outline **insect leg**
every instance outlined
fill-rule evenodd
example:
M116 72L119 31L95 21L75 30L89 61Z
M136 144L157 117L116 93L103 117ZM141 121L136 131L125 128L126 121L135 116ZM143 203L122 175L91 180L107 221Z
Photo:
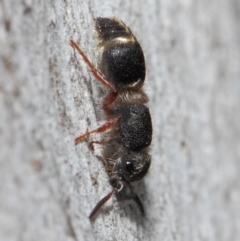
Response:
M116 117L111 119L110 119L104 124L98 128L94 130L86 132L86 133L80 136L75 139L75 144L79 143L80 142L86 138L90 135L94 133L99 133L104 132L116 125L117 123L120 119L120 117Z
M91 141L88 146L90 150L91 149L92 151L93 147L93 143L94 144L106 145L110 142L108 141Z
M80 48L77 43L72 40L70 40L70 45L77 50L80 55L81 55L83 59L87 64L89 66L90 70L96 78L98 80L103 84L113 91L114 92L116 92L116 90L114 86L106 80L102 73L93 66L93 65L88 58Z

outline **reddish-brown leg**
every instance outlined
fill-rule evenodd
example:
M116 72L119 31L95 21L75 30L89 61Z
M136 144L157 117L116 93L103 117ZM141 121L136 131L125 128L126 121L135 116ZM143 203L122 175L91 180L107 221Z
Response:
M79 143L81 141L86 138L93 133L99 133L104 132L116 125L117 123L120 119L120 117L115 117L117 118L113 118L107 121L105 124L94 130L87 132L84 134L80 136L75 139L75 144Z
M113 92L111 91L104 99L103 103L103 107L104 111L108 114L109 113L111 109L111 105L115 100L117 96L118 93L117 92Z
M70 40L70 42L71 46L75 48L79 53L82 57L85 62L86 62L90 69L90 70L96 78L98 80L103 84L113 91L114 92L116 92L116 90L114 86L105 79L103 75L100 71L96 69L87 57L77 44L78 43L76 43L72 40Z
M90 150L91 149L92 151L93 147L93 143L94 144L106 145L110 142L106 141L91 141L88 146Z

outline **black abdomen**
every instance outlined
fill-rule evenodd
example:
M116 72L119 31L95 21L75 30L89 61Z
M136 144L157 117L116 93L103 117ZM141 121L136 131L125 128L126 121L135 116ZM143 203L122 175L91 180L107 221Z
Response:
M102 18L97 18L95 22L96 24L96 29L98 33L99 38L103 41L105 42L120 37L128 37L132 35L131 31L126 27L123 23L116 19Z
M96 27L98 35L100 42L99 44L102 49L100 63L99 67L101 71L109 82L113 83L117 89L130 88L140 88L144 82L145 76L145 62L143 52L138 42L131 32L122 22L115 19L97 18L96 21Z

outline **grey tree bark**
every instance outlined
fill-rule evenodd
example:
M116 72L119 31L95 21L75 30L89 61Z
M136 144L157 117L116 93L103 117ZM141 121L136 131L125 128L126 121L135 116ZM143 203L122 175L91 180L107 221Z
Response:
M159 240L164 241L181 240L240 241L240 162L240 25L240 4L238 0L201 1L140 0L90 1L79 0L65 1L28 1L0 0L0 186L0 241L19 240L65 240ZM145 53L147 68L147 75L145 87L150 99L149 106L152 114L154 129L151 170L146 178L135 185L146 209L146 217L142 217L134 203L130 200L117 201L115 197L107 203L94 221L90 223L88 216L95 204L111 190L105 170L97 157L101 151L98 147L94 152L89 151L86 141L74 146L74 137L99 125L100 94L98 85L79 55L69 45L70 37L76 41L96 65L96 59L93 20L95 16L110 17L115 16L125 22L137 37Z

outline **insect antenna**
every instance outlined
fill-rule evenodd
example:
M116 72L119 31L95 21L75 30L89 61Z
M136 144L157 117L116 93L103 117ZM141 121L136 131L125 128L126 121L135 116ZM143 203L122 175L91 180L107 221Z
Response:
M130 183L125 180L123 180L127 187L130 189L131 193L131 197L135 202L139 208L139 209L143 216L145 216L145 213L143 205L140 199L135 191L133 187Z
M89 219L92 219L101 207L111 198L113 194L114 194L118 191L117 189L113 189L110 193L100 200L94 208L89 216Z

